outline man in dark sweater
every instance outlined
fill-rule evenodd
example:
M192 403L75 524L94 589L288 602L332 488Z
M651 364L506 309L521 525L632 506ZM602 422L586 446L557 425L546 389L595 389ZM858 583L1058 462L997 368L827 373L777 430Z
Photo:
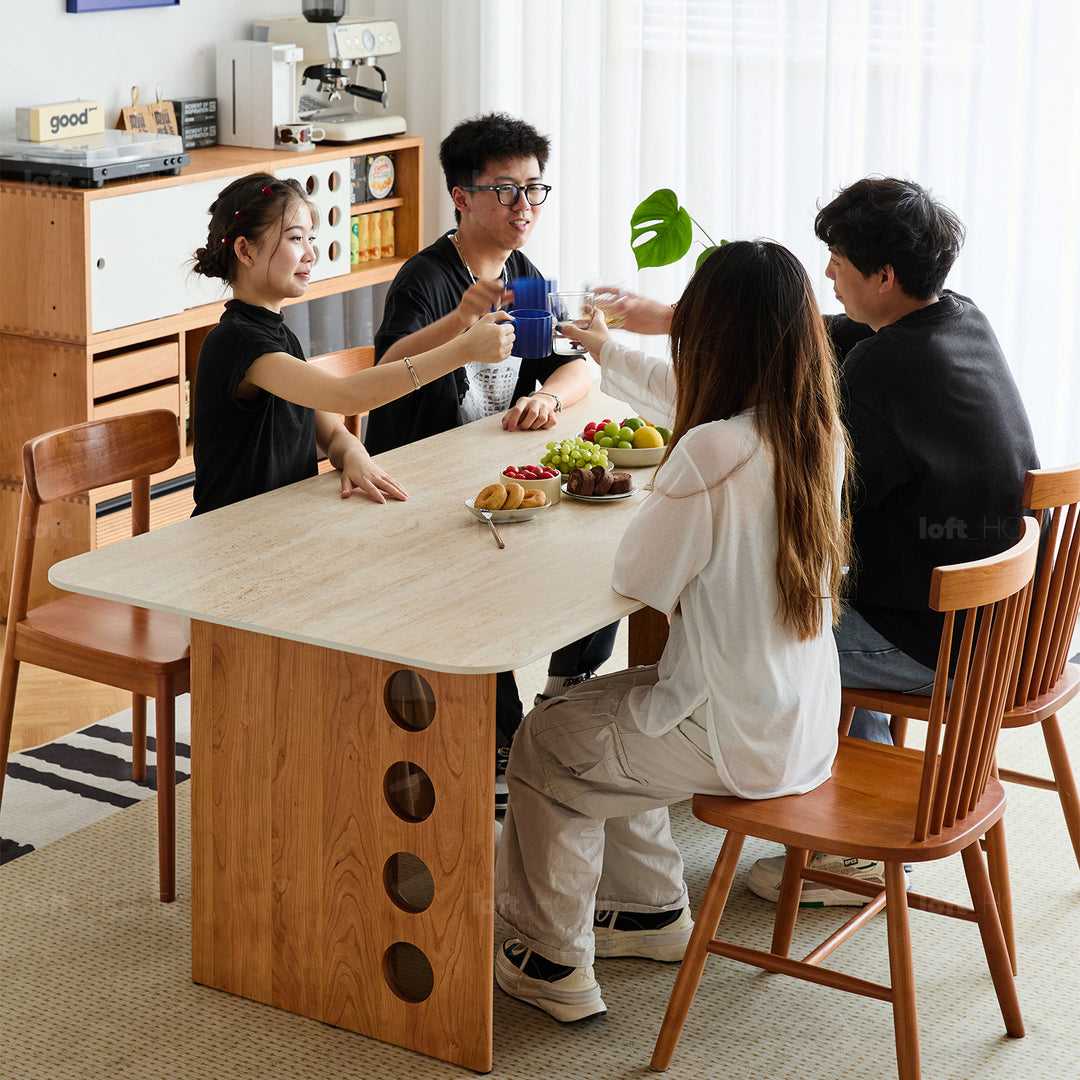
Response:
M842 406L855 460L852 496L853 560L849 604L835 630L843 685L929 694L944 617L927 606L932 568L977 559L1000 553L1019 538L1025 472L1039 465L1029 421L1004 356L988 320L970 299L942 288L965 236L960 219L914 182L890 178L866 178L845 189L816 215L815 234L830 248L827 275L846 314L826 317L841 366ZM776 900L784 858L759 860L747 881L756 894ZM881 865L818 854L813 865L869 880L884 881ZM850 734L891 743L886 716L858 709ZM866 897L805 882L803 904L865 904Z

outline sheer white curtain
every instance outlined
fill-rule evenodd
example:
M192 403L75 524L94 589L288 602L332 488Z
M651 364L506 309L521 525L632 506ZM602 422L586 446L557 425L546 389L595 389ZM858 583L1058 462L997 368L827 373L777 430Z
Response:
M661 298L676 298L691 271L693 253L679 266L636 272L629 244L629 217L637 201L656 188L670 187L712 237L770 236L791 247L811 270L825 311L837 310L811 224L817 205L847 183L871 173L909 176L930 188L961 215L968 228L967 244L947 284L975 299L992 320L1025 399L1044 465L1080 461L1080 64L1080 5L1073 0L529 0L396 1L380 10L405 21L410 129L427 134L432 156L441 136L461 117L495 108L521 114L552 136L554 150L547 177L556 185L528 251L536 263L567 284L600 274ZM452 220L433 155L427 173L429 236Z

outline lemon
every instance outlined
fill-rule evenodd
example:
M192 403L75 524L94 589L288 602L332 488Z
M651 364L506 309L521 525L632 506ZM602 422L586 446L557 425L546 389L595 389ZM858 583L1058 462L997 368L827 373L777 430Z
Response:
M654 448L659 447L663 445L663 439L656 427L642 426L635 431L633 437L632 444L635 449Z

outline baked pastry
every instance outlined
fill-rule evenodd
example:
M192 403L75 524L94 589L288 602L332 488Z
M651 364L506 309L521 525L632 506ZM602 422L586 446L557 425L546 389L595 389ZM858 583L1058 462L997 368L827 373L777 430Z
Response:
M547 501L546 495L541 491L537 489L526 489L519 508L524 509L541 507L545 505Z
M587 496L592 495L594 491L595 477L591 470L580 468L571 469L567 482L567 490L572 494Z
M632 490L633 485L631 475L624 471L616 471L612 473L612 482L609 494L625 494Z
M506 500L508 490L501 484L496 483L485 486L477 495L474 500L474 505L477 509L498 510L502 508Z
M512 510L520 507L525 494L525 490L522 485L513 482L506 485L506 498L500 509L507 510Z
M612 486L612 479L613 475L611 471L600 466L593 466L594 483L593 494L596 496L604 496L610 493Z

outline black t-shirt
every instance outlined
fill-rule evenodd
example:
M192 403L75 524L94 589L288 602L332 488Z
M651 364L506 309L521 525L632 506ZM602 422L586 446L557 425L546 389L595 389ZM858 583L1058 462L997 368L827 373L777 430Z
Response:
M375 338L376 363L394 342L427 326L454 311L472 280L447 233L405 262L396 275L387 293L383 319ZM459 368L404 396L372 411L367 418L365 445L372 455L463 425L460 406L469 386L464 368ZM513 399L530 394L558 368L572 358L551 355L539 360L522 359ZM521 251L513 251L505 264L506 281L511 282L518 277L540 277L540 273Z
M200 353L193 398L195 482L193 516L305 479L318 473L314 410L299 406L261 390L253 400L238 399L236 392L252 362L265 353L282 352L304 359L300 343L284 322L284 315L231 299L218 325L205 338Z
M879 632L909 655L932 668L935 664L944 616L927 608L932 568L987 557L1005 550L1018 539L1023 511L1021 499L1025 473L1039 465L1031 428L1019 393L995 335L984 314L968 298L946 291L936 303L911 313L875 333L841 315L826 318L841 360L841 403L854 454L852 516L855 575L852 606Z

